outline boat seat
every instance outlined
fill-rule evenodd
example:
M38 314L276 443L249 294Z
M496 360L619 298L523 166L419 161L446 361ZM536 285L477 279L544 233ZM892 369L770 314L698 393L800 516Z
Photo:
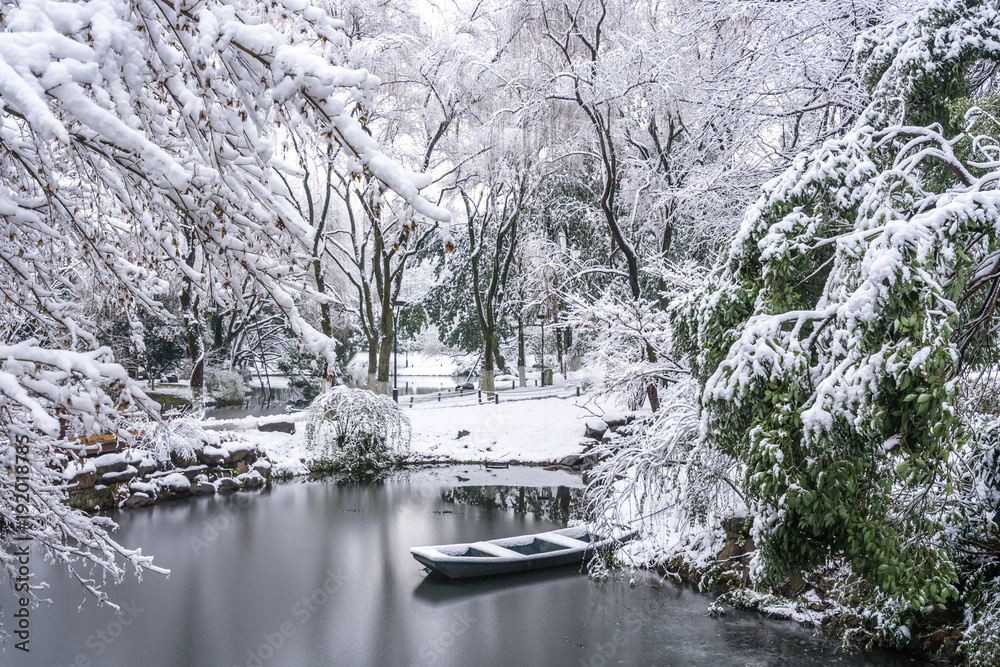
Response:
M523 559L524 555L514 551L489 542L477 542L467 545L473 548L497 557Z
M551 534L539 534L537 538L548 542L569 548L580 548L590 546L590 543L585 541L575 539L567 536L549 533Z

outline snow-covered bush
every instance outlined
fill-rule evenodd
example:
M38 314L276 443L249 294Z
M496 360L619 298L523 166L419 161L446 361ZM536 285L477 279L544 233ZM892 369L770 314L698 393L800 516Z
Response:
M687 566L702 569L710 565L726 542L722 521L735 515L743 516L747 509L736 488L738 466L735 460L712 446L710 441L699 437L699 417L695 382L688 380L669 389L664 395L664 408L657 414L634 422L621 430L623 436L591 450L602 459L592 471L589 491L591 516L608 532L616 527L629 526L640 531L642 539L630 549L640 565L652 565L677 559Z
M965 621L966 627L959 645L959 650L969 665L993 665L1000 664L1000 576L984 582L978 582L970 596L966 609Z
M373 479L384 473L390 467L399 463L409 450L411 431L410 423L399 407L391 398L365 390L338 386L316 398L309 408L305 430L307 448L312 458L308 464L311 470L318 472L339 472L356 479Z
M196 450L200 450L207 444L217 446L222 442L219 433L203 429L199 420L190 416L158 421L143 419L132 422L128 428L136 433L136 447L151 453L158 462L169 462L172 455L187 459L195 458Z
M969 430L975 435L956 458L960 460L959 501L956 510L950 517L948 534L950 549L962 566L965 598L965 628L958 648L969 664L1000 664L1000 418L972 416L969 420Z
M964 375L960 378L958 392L961 399L962 412L968 415L993 415L1000 416L1000 368L993 367L981 372L971 372Z
M850 132L795 160L792 167L763 187L760 199L748 209L727 255L705 285L678 305L676 344L684 351L702 388L702 432L746 467L741 486L756 517L757 580L772 584L842 554L873 590L913 614L927 611L958 595L956 564L942 547L944 506L953 500L954 474L948 463L968 436L956 408L956 378L964 368L982 364L996 350L997 286L1000 281L1000 194L994 185L1000 176L999 145L993 136L978 136L961 156L954 148L964 137L949 136L945 89L971 96L992 92L976 85L978 71L993 71L1000 60L1000 23L995 2L934 0L919 12L873 32L861 49L863 73L872 85L873 104Z

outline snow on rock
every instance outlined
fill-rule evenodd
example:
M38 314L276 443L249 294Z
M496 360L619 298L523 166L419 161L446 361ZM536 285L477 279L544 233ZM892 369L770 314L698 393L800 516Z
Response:
M608 423L599 418L594 417L586 420L585 423L585 436L589 438L601 439L607 431L609 427Z
M293 434L274 432L244 431L237 434L239 438L239 443L227 443L227 447L234 448L238 446L248 447L262 453L271 462L273 474L280 476L290 476L307 474L308 470L303 460L308 457L305 446L305 438L304 429L298 429L299 433Z
M148 496L151 497L155 496L156 488L154 484L140 481L132 481L129 485L129 489L133 492L139 492L144 493Z
M603 421L610 427L617 427L626 424L628 420L626 416L622 413L614 411L608 411L603 416Z
M101 481L106 484L116 484L128 481L139 475L137 468L129 464L127 467L120 471L107 472L101 476Z
M128 465L125 452L114 452L112 453L104 454L93 459L89 462L95 467L97 474L102 475L108 472L119 472L125 470Z
M180 473L172 473L156 480L156 485L159 490L174 493L189 491L191 484L187 477Z
M237 491L240 487L239 482L232 478L226 477L215 480L214 485L217 491L221 492L230 491Z
M228 452L223 448L210 445L206 445L198 455L199 460L206 465L218 465L224 462L227 458Z
M264 485L266 481L264 477L256 470L251 470L250 472L244 473L236 477L236 480L241 483L244 488L252 489L253 488L258 488Z
M224 443L223 450L225 453L225 462L228 464L236 463L244 459L252 451L253 447L246 443L235 441Z
M88 474L92 474L96 475L97 470L92 459L83 462L71 461L64 470L63 477L67 480L71 480L78 476Z

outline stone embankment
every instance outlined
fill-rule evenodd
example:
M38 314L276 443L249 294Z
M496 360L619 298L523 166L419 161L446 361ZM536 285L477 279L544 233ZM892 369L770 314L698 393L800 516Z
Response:
M114 451L70 463L64 471L64 476L70 489L68 502L70 506L89 510L128 509L150 505L163 500L259 488L270 483L272 465L261 450L238 440L227 440L218 433L206 430L200 443L176 447L158 459L152 452L136 449ZM272 420L260 424L260 430L294 431L294 424Z
M599 458L598 454L590 451L599 443L607 444L623 436L621 429L634 421L635 415L621 415L609 413L600 418L596 417L585 420L584 446L584 452L580 454L574 454L564 457L555 468L567 469L573 471L587 471L596 464Z

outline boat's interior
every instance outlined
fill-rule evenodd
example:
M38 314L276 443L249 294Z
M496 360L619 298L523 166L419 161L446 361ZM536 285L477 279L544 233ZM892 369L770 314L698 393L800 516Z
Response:
M539 538L535 538L527 544L513 545L503 545L506 548L524 555L532 555L542 553L546 553L564 550L570 547L557 544Z
M461 557L497 557L494 555L472 547L469 547L464 553L454 554Z

